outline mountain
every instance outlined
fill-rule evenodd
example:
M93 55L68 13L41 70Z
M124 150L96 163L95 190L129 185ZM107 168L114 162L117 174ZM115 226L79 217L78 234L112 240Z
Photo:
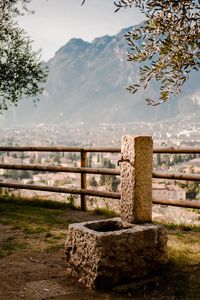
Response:
M129 122L140 120L150 120L155 121L166 118L192 114L199 110L200 104L200 83L198 72L194 73L191 80L187 82L181 96L167 103L154 107L147 106L145 100L146 96L155 97L159 94L155 84L151 83L147 91L142 90L131 96L125 89L128 85L136 80L138 67L135 63L127 62L126 53L128 49L124 35L130 28L122 29L116 36L105 36L95 39L90 43L79 39L73 38L56 52L54 57L48 62L49 72L44 93L35 107L31 100L25 100L21 102L17 108L13 108L2 116L1 124L5 126L27 126L39 123L56 124L54 123L68 122L72 123L83 122L89 125L93 123Z

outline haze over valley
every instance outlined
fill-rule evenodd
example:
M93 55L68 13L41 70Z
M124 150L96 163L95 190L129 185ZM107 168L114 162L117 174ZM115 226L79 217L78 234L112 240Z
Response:
M137 80L137 65L127 61L127 57L126 53L128 48L124 35L130 28L127 28L120 31L117 35L109 36L108 35L95 39L90 43L81 39L73 38L66 44L57 51L53 58L48 61L49 74L44 93L35 107L31 99L27 99L21 102L17 108L12 108L1 116L1 128L7 127L11 128L18 127L33 127L39 124L51 125L62 124L68 124L75 125L83 123L88 127L104 123L113 124L142 121L147 122L153 122L170 120L179 121L185 118L198 121L200 117L198 113L200 104L200 86L199 73L195 71L185 86L182 93L179 97L172 99L168 102L156 107L151 107L146 104L145 99L148 96L156 98L158 95L158 89L154 83L150 83L148 90L142 90L132 95L127 92L126 87Z

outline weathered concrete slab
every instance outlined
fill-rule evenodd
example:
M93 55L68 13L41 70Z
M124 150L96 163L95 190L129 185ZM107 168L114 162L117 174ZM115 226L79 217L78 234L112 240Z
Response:
M29 282L25 285L29 288L34 292L37 299L46 299L58 296L67 295L72 293L66 288L65 288L58 283L57 280L41 280L39 281Z

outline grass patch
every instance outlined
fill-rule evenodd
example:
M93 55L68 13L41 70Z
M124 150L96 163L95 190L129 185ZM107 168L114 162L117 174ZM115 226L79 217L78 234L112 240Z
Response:
M53 227L62 226L65 228L67 227L69 223L68 220L60 217L65 214L66 207L59 208L59 209L43 207L34 205L34 206L27 204L19 202L13 201L14 202L8 201L0 201L0 223L6 225L13 225L13 228L19 228L23 230L28 234L33 233L38 233L45 230Z
M24 234L35 234L42 233L46 232L47 229L45 227L39 226L35 226L37 227L25 227L23 230Z
M199 299L200 289L200 251L199 226L192 226L182 225L171 226L167 226L168 234L168 247L169 265L169 269L167 273L169 282L174 291L174 295L182 299ZM176 282L176 284L173 283Z
M22 196L17 196L13 194L3 193L4 194L0 194L0 202L5 203L19 204L22 206L26 206L37 207L55 209L70 209L79 210L70 200L68 203L55 201L51 200L45 200L39 199L36 197L34 197L30 199L21 197Z
M53 253L59 251L60 249L64 249L64 244L57 244L53 245L46 247L45 252L48 253Z
M8 240L1 242L0 249L0 256L3 257L26 248L27 244L32 250L41 251L45 250L47 246L47 252L56 251L57 247L58 249L63 248L66 237L66 231L68 226L71 222L71 218L70 214L72 205L68 205L64 203L49 201L41 201L37 199L28 200L22 198L7 196L3 197L1 194L0 199L0 223L2 226L1 230L8 230L12 231L15 230L19 232L18 237L18 241L14 241ZM6 224L6 229L3 228Z
M49 238L53 237L53 234L51 232L47 232L45 236L45 238Z
M113 217L117 217L118 215L116 212L107 208L97 208L92 211L94 213L92 214L99 215L104 215L104 216L112 218Z
M2 242L0 246L0 257L4 257L13 253L13 252L23 250L27 248L27 243L24 242L20 242L16 241L12 238L8 238L8 239Z
M61 240L65 239L66 237L66 233L60 233L57 235L51 233L47 233L45 236L45 242L52 244L54 244Z
M200 237L199 239L200 226L189 225L181 224L177 225L172 223L173 224L165 224L165 226L168 232L168 247L169 259L177 264L177 265L185 263L186 265L192 263L200 263Z
M188 232L196 232L200 233L200 226L196 225L188 224L179 224L169 223L165 223L164 226L169 230L178 230Z
M164 224L168 232L168 256L169 260L165 270L160 278L160 291L166 295L166 299L170 299L169 296L174 299L193 300L198 300L200 293L200 250L199 227L197 226L188 225Z
M168 252L169 258L172 263L176 263L180 265L181 263L181 265L188 262L187 261L189 253L188 248L182 245L181 244L181 248L179 242L178 245L180 247L176 247L172 246L168 247Z

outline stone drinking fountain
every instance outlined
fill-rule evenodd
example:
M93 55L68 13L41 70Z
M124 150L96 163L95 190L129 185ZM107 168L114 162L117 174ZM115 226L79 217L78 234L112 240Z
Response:
M136 280L147 278L163 267L167 261L167 252L166 248L167 236L165 229L163 226L152 223L152 168L153 146L152 138L148 136L125 136L122 140L122 145L121 152L122 158L119 162L121 163L121 218L115 218L104 220L87 222L69 225L68 235L65 247L68 272L80 282L93 289L111 288L118 284L122 284Z

